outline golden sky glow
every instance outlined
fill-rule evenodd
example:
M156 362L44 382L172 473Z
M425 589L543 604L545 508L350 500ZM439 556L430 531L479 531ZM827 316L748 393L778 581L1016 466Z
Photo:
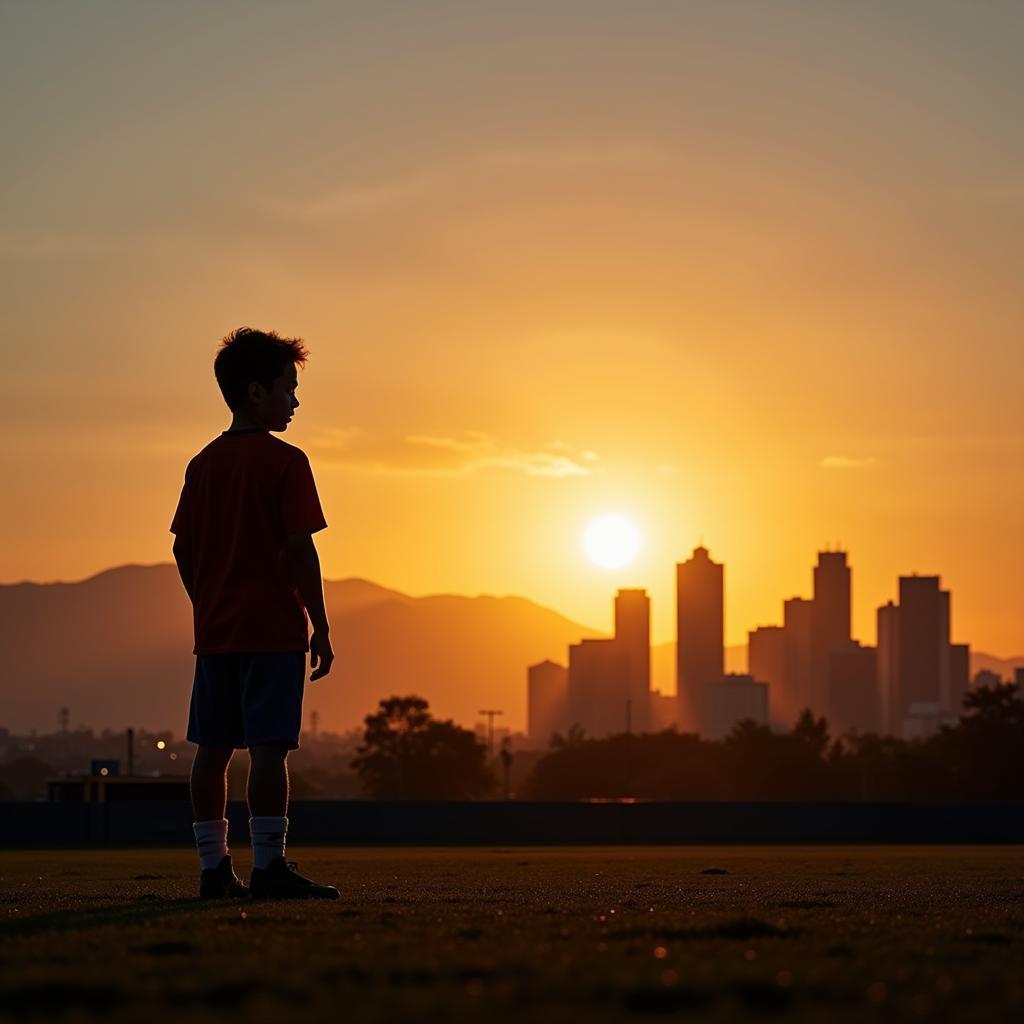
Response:
M242 323L304 337L313 355L300 380L301 409L284 437L310 453L330 528L316 538L327 577L361 576L410 593L520 593L595 627L609 628L616 586L645 586L652 594L656 640L672 638L674 567L701 539L726 566L727 640L739 644L754 625L780 622L782 598L808 593L816 550L838 542L851 553L855 636L874 642L874 608L895 595L898 573L940 573L953 594L953 639L1005 656L1024 653L1022 339L1024 8L1010 3L718 3L350 4L7 5L0 16L4 109L0 249L7 424L0 510L0 580L77 579L118 563L170 561L170 523L186 460L230 421L211 374L217 338ZM612 507L636 522L645 543L630 567L610 573L579 557L581 526Z

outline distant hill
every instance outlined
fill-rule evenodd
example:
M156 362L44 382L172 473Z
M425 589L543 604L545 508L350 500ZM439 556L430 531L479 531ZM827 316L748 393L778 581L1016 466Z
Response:
M1005 680L1009 681L1013 679L1015 670L1024 667L1024 656L1003 659L981 652L971 652L971 669L972 675L984 668L995 672Z
M78 582L2 584L0 592L0 727L16 732L55 731L60 706L70 707L72 726L124 728L129 725L184 733L193 670L191 609L173 564L120 566ZM526 667L547 657L565 664L568 644L602 634L521 597L409 596L358 578L324 582L337 660L330 677L307 686L306 711L318 710L322 729L341 730L360 725L382 697L413 692L427 698L435 714L469 725L479 720L478 709L489 706L505 710L498 724L522 731L526 722ZM675 692L675 644L656 645L652 651L652 683L664 693ZM1007 679L1024 658L1001 659L975 651L971 671L989 667ZM725 666L730 672L746 669L746 647L728 647Z
M121 566L75 583L24 583L0 585L0 726L18 732L56 730L59 707L68 705L73 726L170 728L176 735L184 734L193 670L191 609L173 564ZM524 730L526 721L526 666L549 657L564 662L568 644L600 633L520 597L409 596L360 579L324 582L336 659L331 675L307 686L305 709L320 712L321 729L345 729L359 724L383 696L416 692L429 700L433 712L471 726L482 707L502 708L505 714L498 724Z

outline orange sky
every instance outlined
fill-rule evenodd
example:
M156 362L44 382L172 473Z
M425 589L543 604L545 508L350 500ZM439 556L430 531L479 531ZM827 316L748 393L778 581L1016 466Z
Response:
M313 353L298 391L303 405L285 438L309 451L331 528L317 536L327 577L360 576L409 592L519 593L604 629L616 586L646 586L654 596L655 640L671 639L673 567L701 538L726 566L728 642L741 643L752 626L780 621L782 598L808 593L816 549L840 541L853 562L855 634L874 641L874 607L895 595L898 573L940 573L953 592L953 638L1002 656L1024 654L1022 339L1022 9L1008 5L725 2L689 5L585 3L405 7L253 4L8 6L0 16L5 148L0 243L9 424L2 460L0 580L75 580L116 563L170 561L170 521L186 461L230 420L211 375L217 338L243 322L302 336ZM583 561L578 537L587 520L607 509L630 513L647 533L645 554L631 570L610 574Z

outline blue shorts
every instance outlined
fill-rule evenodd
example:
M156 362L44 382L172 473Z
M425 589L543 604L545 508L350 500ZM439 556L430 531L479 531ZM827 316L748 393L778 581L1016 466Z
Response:
M187 734L187 740L202 746L217 748L245 748L266 744L279 744L294 750L299 746L307 651L228 653L197 655Z

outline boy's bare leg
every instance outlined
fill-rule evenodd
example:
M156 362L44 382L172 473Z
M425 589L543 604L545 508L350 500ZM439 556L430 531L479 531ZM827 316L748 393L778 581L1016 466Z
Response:
M194 815L193 828L203 869L200 881L200 898L242 897L248 895L249 889L234 875L227 843L228 822L225 817L227 797L227 770L234 750L197 746L190 777L190 790Z
M251 894L257 898L338 899L339 893L336 887L317 883L299 874L294 863L284 859L288 825L287 813L289 794L287 759L289 747L267 744L250 747L250 768L247 793L250 812L250 827L253 850L253 870L251 878Z
M193 763L190 778L190 791L195 821L200 822L223 819L226 811L227 793L227 769L234 750L198 746Z
M247 792L250 815L250 829L252 842L254 875L267 870L273 863L283 864L287 833L288 778L287 763L288 747L276 743L249 747L250 765Z
M288 747L274 744L249 747L250 765L247 789L248 804L251 817L277 816L286 817L289 794L289 785L287 765Z

